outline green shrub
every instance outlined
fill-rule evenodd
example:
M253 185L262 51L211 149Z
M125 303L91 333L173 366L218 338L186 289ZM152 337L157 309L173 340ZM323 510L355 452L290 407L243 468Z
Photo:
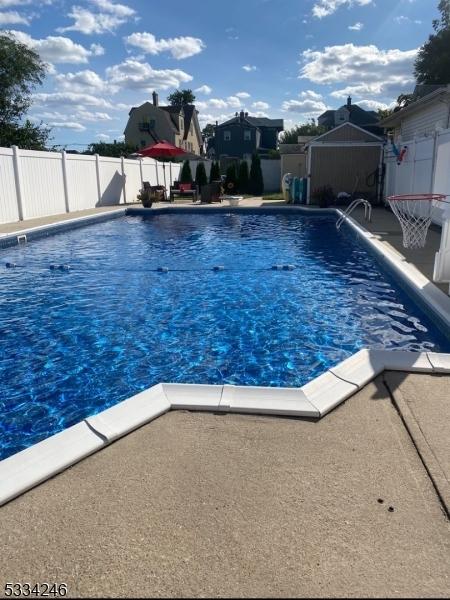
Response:
M220 167L218 162L213 162L211 166L209 182L211 183L214 181L219 181L220 179Z
M226 172L225 187L225 193L231 195L235 193L237 189L237 180L236 167L234 163L229 165Z
M195 180L197 187L198 185L199 191L206 183L207 185L207 177L205 167L203 162L199 162L197 165L196 169Z
M187 161L184 161L180 175L180 183L192 183L193 181L190 166L189 160L185 160Z
M250 193L256 196L262 196L264 189L264 185L260 159L258 154L254 153L252 157L249 180L249 193Z
M238 189L239 193L244 194L248 192L249 184L249 174L248 165L246 160L242 160L239 165L238 180Z

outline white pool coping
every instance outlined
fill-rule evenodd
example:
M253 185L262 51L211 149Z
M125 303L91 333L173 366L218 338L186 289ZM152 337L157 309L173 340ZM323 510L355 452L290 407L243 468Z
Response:
M160 383L18 453L0 461L0 506L64 470L127 434L171 410L204 410L225 413L240 413L320 419L359 390L385 370L431 373L450 374L450 354L362 349L353 355L300 388L278 388L245 386ZM422 299L440 318L450 329L450 299L396 252L390 249L349 217L348 222ZM55 224L36 229L53 229ZM340 209L333 209L334 213L341 214ZM93 219L89 216L80 219ZM123 209L117 213L125 214Z

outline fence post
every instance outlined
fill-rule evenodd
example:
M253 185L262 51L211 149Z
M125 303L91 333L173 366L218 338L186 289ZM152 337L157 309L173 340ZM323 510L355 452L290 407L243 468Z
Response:
M122 155L121 160L122 182L123 192L124 204L127 204L126 187L126 176L124 158Z
M173 186L173 182L172 167L172 163L170 160L169 165L169 173L170 181L169 186Z
M18 212L19 220L22 221L25 219L25 215L23 202L23 198L21 184L21 168L20 161L19 148L15 145L12 146L13 156L13 164L14 174L16 189L16 196Z
M143 158L139 159L140 171L141 185L143 188L143 180L144 182L143 175Z
M155 163L154 163L156 171L156 178L157 184L159 187L159 179L158 166L158 162L155 158Z
M99 207L101 204L101 191L100 170L100 158L98 154L95 154L96 168L97 188L98 199Z
M63 182L65 202L65 208L67 213L70 213L69 193L68 189L67 166L67 157L66 152L64 149L61 153L62 159L62 164Z

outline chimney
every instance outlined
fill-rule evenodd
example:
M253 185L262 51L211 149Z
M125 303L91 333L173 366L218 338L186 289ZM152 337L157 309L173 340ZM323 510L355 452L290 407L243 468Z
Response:
M245 116L244 114L245 118L247 118L249 113L247 112L245 112Z
M347 101L347 107L350 108L352 104L352 100L351 96L348 96Z
M159 105L159 100L158 95L154 90L152 94L153 100L153 105L156 107L160 106Z
M239 115L241 123L243 121L244 117L244 111L241 111Z

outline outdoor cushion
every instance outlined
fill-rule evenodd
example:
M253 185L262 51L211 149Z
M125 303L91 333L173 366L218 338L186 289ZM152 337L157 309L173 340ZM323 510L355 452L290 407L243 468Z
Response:
M183 183L185 184L180 183L179 186L180 191L182 192L191 191L191 184L189 183Z

